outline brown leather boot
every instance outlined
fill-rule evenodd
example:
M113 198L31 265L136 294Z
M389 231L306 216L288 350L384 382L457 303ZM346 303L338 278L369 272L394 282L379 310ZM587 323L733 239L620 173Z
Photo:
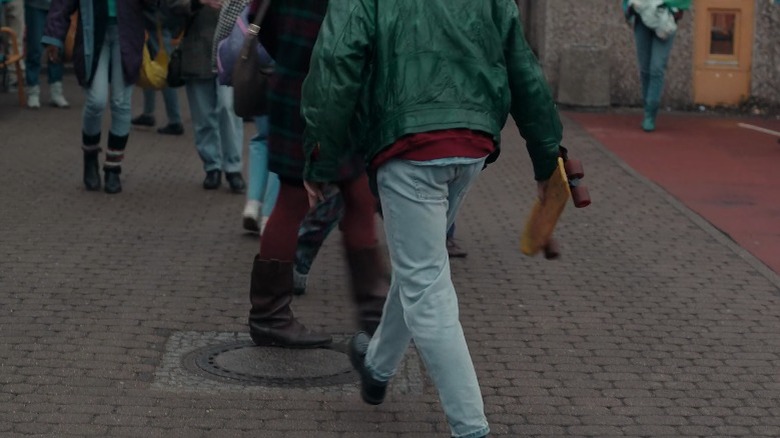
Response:
M355 250L348 250L346 253L350 274L352 294L358 309L358 316L360 328L373 335L380 322L386 297L389 289L390 277L387 267L378 247Z
M289 262L282 262L275 260L262 260L255 256L252 273L250 291L250 299L252 306L249 318L250 335L254 343L259 346L276 346L290 348L313 348L328 345L333 341L330 336L311 332L303 325L295 319L290 306L292 299L292 274L293 264Z

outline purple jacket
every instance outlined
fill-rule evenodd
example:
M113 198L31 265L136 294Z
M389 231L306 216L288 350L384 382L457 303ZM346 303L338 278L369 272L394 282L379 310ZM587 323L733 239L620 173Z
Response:
M216 48L217 56L216 56L218 80L221 85L232 86L232 76L234 64L238 58L243 47L249 26L248 17L248 5L235 21L232 30L227 37L219 41ZM273 60L262 45L258 43L257 48L259 59L262 65L268 65L273 64ZM215 35L215 41L219 38Z
M80 13L73 54L74 69L81 86L89 87L98 64L100 51L103 45L108 24L108 9L106 0L52 0L42 41L46 45L63 46L70 23L70 15L76 11ZM142 52L145 41L143 7L146 0L117 0L117 17L123 72L126 85L132 85L137 81L142 61Z

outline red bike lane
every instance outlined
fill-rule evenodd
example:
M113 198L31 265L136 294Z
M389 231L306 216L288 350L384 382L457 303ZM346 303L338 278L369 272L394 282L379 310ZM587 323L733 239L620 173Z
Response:
M757 118L732 118L679 114L663 114L659 116L656 132L646 133L640 129L641 118L639 114L569 112L564 114L576 122L635 170L663 188L687 206L721 230L777 273L780 272L780 120Z

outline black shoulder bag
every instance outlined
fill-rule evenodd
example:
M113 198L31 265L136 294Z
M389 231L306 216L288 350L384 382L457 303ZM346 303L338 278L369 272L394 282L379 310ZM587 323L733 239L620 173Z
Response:
M258 34L262 23L269 8L271 0L263 0L253 21L250 25L243 46L235 63L232 78L234 97L234 111L239 117L246 118L267 114L267 91L269 78L274 72L274 65L262 62L258 53Z

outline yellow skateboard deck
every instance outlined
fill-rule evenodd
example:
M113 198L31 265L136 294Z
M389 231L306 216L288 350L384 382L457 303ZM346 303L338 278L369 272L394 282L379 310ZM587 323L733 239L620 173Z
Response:
M532 256L552 244L552 235L556 225L571 195L563 159L559 157L557 169L553 173L544 194L544 203L537 199L525 225L521 238L521 250L524 255Z

